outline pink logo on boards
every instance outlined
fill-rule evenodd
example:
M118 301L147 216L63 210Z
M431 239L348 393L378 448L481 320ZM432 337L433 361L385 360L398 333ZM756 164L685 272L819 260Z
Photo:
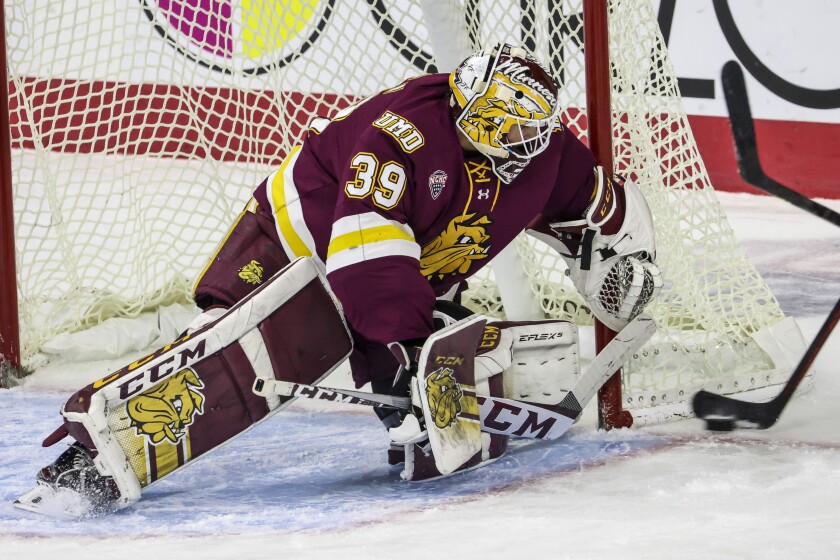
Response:
M429 181L429 185L430 191L432 198L436 200L438 198L444 187L448 176L445 172L441 170L437 170L430 176Z
M255 2L251 0L140 0L144 13L154 26L154 30L181 54L190 60L219 72L233 74L256 75L274 71L291 63L302 55L318 41L332 14L334 1L304 0L292 2Z

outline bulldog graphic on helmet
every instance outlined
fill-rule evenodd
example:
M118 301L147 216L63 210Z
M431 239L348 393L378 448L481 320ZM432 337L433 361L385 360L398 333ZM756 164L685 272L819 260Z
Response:
M508 184L520 173L533 157L545 150L549 144L551 133L557 121L558 110L557 85L546 69L524 49L503 44L468 58L451 73L449 80L453 95L453 109L459 111L455 119L455 125L469 140L476 150L488 157L492 164L494 172L502 182Z

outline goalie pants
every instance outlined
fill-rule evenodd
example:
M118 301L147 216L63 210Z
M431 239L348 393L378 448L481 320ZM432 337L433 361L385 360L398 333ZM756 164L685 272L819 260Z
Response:
M212 307L230 307L246 296L290 262L283 248L275 228L275 223L271 213L251 201L246 208L238 217L205 267L194 288L195 301L200 308L206 310ZM359 334L349 325L354 344L350 360L353 378L358 388L374 380L392 380L398 369L399 364L386 346L369 340Z

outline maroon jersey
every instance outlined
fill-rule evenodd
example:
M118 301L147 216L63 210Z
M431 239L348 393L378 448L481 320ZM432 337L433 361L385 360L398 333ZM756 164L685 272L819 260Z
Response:
M259 186L254 196L261 206L272 209L282 244L290 259L305 255L313 257L322 266L352 328L370 341L384 343L426 337L433 331L432 314L435 301L487 264L540 214L553 221L581 218L592 197L594 156L571 132L559 125L554 129L549 147L533 159L523 172L506 186L497 179L484 155L462 151L450 116L448 74L437 74L409 80L339 113L334 119L314 121L303 143L288 156L281 167Z

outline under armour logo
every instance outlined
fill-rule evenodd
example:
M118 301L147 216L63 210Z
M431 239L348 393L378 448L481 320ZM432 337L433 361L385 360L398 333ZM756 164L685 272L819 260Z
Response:
M482 189L478 191L478 199L481 200L485 199L489 199L490 190L488 189Z

